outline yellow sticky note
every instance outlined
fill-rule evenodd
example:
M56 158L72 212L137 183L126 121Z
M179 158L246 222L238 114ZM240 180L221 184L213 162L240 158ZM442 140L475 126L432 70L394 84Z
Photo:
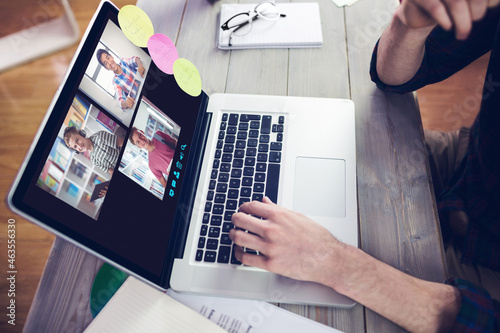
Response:
M132 5L127 5L122 7L118 14L118 21L122 30L127 38L136 45L140 47L147 47L147 43L149 39L154 33L154 29L151 21L147 14L143 10L136 6Z
M199 96L201 93L202 85L201 78L198 71L194 65L188 60L183 58L179 58L174 62L173 67L173 71L174 77L177 83L182 90L188 94L194 97Z

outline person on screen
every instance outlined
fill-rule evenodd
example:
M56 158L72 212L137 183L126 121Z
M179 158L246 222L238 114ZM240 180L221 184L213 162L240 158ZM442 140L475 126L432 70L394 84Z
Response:
M139 73L143 78L145 73L145 69L140 58L136 56L129 58L124 58L120 59L120 63L116 63L113 56L109 52L104 49L100 49L96 52L96 56L99 63L101 65L108 70L112 71L115 75L113 82L118 98L121 109L129 109L133 107L135 103L135 97L129 96L130 93L137 83L135 80L135 74ZM138 89L137 85L134 89Z
M129 139L132 144L140 148L148 150L148 161L150 170L165 189L167 181L164 175L168 175L168 169L174 156L177 140L173 138L169 135L161 131L157 131L151 140L146 137L143 131L139 130L133 126Z
M64 131L64 141L67 147L78 153L83 153L87 151L90 153L90 158L93 165L99 168L103 171L112 175L115 167L118 161L119 154L124 142L124 139L114 134L104 131L97 132L87 138L85 132L73 126L69 126Z

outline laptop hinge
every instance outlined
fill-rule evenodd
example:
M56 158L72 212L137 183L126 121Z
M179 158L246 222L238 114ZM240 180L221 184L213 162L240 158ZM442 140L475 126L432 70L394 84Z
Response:
M203 92L203 97L201 102L198 120L195 128L192 142L193 144L190 151L184 180L178 202L183 204L178 205L174 219L174 225L171 240L173 244L169 249L165 260L171 260L174 258L182 258L189 229L189 224L191 217L199 178L199 174L201 169L209 130L212 118L212 114L206 112L209 98ZM171 269L172 262L164 265L164 269ZM164 284L168 283L171 274L162 274L162 276L168 277Z

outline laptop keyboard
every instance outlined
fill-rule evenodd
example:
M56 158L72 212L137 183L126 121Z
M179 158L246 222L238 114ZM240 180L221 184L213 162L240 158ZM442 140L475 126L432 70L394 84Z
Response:
M224 113L220 124L216 150L214 157L205 207L195 260L200 262L242 265L234 256L234 246L229 237L229 231L234 227L231 221L231 217L243 203L254 200L262 200L264 196L268 196L272 201L276 203L277 197L285 119L283 115L268 115ZM258 253L250 249L245 249L246 252Z

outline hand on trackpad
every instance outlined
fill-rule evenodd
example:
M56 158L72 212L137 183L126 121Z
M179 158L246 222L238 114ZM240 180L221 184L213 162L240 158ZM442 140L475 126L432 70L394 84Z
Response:
M341 159L301 157L297 157L296 161L293 206L294 210L309 216L334 217L342 218L346 216L346 198L345 179L346 175L345 168L345 161Z

